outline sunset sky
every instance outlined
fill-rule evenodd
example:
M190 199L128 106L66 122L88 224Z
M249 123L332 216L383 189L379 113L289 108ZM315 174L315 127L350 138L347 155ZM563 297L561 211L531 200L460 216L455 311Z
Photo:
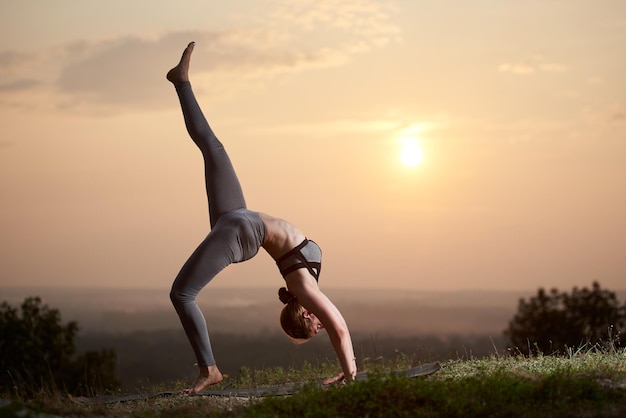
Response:
M626 289L626 2L622 0L481 0L475 1L375 0L92 1L0 0L0 286L169 287L183 263L209 231L201 155L186 134L174 88L164 78L190 40L197 41L190 74L199 102L238 170L249 208L290 220L321 246L325 257L320 282L324 287L444 290L467 289L513 290L590 285L595 280L608 289ZM271 258L262 251L251 261L228 268L213 281L212 286L279 287L283 282ZM404 165L400 152L406 142L423 153L418 165Z

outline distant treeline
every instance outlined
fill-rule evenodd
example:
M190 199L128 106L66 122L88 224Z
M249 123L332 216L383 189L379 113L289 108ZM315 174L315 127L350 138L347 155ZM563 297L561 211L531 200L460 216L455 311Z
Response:
M139 390L158 384L167 385L179 380L188 381L196 376L195 360L187 339L182 331L172 330L111 334L105 333L82 334L78 336L76 342L79 351L107 348L115 350L118 360L118 377L124 390ZM232 378L237 378L242 368L257 369L279 367L300 369L306 362L313 365L325 362L335 362L336 358L327 336L323 334L302 345L294 345L283 334L266 332L254 335L211 333L211 340L214 352L221 370ZM420 336L406 337L354 334L353 341L358 364L362 368L381 358L390 360L402 355L411 357L416 364L439 360L488 356L506 351L502 336L463 336L459 335L441 336Z

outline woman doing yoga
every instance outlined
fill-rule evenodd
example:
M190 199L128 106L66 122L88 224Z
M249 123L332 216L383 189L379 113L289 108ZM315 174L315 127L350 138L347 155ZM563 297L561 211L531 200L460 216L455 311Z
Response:
M286 305L281 313L280 322L286 334L295 340L305 341L317 334L321 328L325 328L341 365L342 373L326 382L330 383L342 379L352 380L355 375L357 368L350 334L344 318L336 307L319 289L318 280L321 267L321 249L312 241L308 240L302 232L287 221L247 209L241 187L230 160L221 142L217 139L205 118L194 96L188 76L191 55L195 44L191 42L186 48L178 65L168 72L167 79L174 84L180 102L187 131L202 153L204 159L206 188L208 197L211 231L186 262L173 283L170 296L197 359L199 376L187 393L196 394L208 386L222 381L222 375L213 356L205 319L196 302L197 295L220 271L230 264L244 261L254 257L261 246L275 260L287 286L279 290L279 298Z

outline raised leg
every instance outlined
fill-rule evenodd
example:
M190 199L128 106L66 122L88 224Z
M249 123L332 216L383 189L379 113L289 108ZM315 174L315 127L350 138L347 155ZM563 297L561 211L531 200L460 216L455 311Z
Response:
M246 207L242 189L233 166L222 143L218 139L210 127L193 93L188 74L191 54L195 43L190 43L183 53L179 64L168 72L167 79L174 84L181 106L187 130L190 136L202 152L204 159L206 187L209 205L209 210L211 226L214 227L220 216L229 211Z

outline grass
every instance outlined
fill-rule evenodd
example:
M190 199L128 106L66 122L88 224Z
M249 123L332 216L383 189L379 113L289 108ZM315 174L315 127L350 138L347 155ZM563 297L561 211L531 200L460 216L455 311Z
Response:
M35 416L36 411L59 416L146 417L364 417L488 417L626 417L626 350L603 352L593 349L570 352L567 357L545 356L526 357L496 356L484 359L450 361L442 364L442 370L430 376L411 379L385 376L376 372L412 366L410 357L401 355L392 362L367 364L365 369L373 371L373 377L366 381L323 390L305 383L331 376L337 372L337 367L330 362L318 366L306 365L300 370L275 369L257 370L243 369L239 379L226 379L221 387L245 387L302 382L304 387L296 394L288 397L270 397L258 399L177 396L105 405L89 405L70 401L67 396L45 393L33 400L14 400L10 405L0 406L0 417L20 412L24 416Z

